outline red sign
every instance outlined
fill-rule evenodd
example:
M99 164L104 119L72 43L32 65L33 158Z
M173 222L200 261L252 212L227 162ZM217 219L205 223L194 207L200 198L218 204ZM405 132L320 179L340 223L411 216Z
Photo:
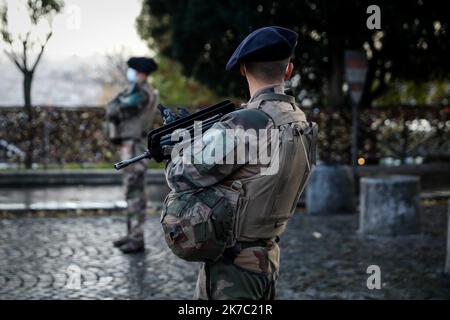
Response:
M361 99L362 94L366 77L367 69L367 62L366 55L364 51L349 51L351 50L345 52L345 77L349 87L351 97L354 104L358 105Z

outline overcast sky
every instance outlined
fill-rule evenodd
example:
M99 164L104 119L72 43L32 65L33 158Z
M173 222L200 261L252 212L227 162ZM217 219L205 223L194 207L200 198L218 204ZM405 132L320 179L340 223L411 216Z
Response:
M140 12L142 0L65 0L65 7L63 12L56 16L53 22L53 34L45 50L43 58L36 71L32 89L33 103L47 105L94 105L103 104L114 92L105 91L103 86L95 81L99 76L97 67L104 65L105 60L103 56L125 48L125 56L140 55L153 55L148 49L146 45L139 37L135 28L135 21ZM22 74L6 56L3 52L4 44L0 40L0 106L11 105L19 105L23 103ZM8 2L9 14L9 29L14 35L25 34L29 29L29 19L26 13L18 11L17 4L24 0L0 0L0 4L4 1ZM37 29L33 28L35 37L45 37L48 31L48 24L45 20ZM16 42L17 52L21 52L20 42ZM33 62L36 57L36 49L35 54L30 58Z
M135 21L140 12L142 0L65 0L65 7L63 12L56 17L53 23L53 35L46 48L45 54L47 58L66 58L74 55L81 56L89 56L108 53L124 47L130 54L150 54L146 44L139 38L135 26ZM25 30L27 23L23 14L15 13L14 9L20 1L16 0L6 0L9 4L11 17L10 22L12 31ZM46 34L43 26L41 34Z

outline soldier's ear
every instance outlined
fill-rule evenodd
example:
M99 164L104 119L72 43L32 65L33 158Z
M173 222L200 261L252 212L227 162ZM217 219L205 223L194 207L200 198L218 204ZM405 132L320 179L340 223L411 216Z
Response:
M245 77L246 75L246 69L245 64L241 62L240 65L240 71L241 75Z
M286 67L284 78L285 81L289 79L291 77L293 70L293 63L291 62L290 61Z

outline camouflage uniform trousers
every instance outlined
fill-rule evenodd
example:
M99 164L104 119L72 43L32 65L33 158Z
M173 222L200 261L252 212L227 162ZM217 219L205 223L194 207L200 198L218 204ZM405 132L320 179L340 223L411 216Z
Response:
M145 189L146 183L146 179L145 179L148 160L143 160L124 168L123 176L123 183L125 191L125 197L127 204L127 233L129 237L142 238L144 233L143 224L145 223L146 213L146 207L147 199ZM125 140L121 146L121 155L122 159L127 159L135 156L145 151L144 143L142 141L134 140Z
M273 300L275 297L275 291L279 270L279 246L274 242L267 247L252 247L244 249L232 260L226 257L221 258L219 261L212 263L202 263L199 273L195 292L194 299L205 300Z

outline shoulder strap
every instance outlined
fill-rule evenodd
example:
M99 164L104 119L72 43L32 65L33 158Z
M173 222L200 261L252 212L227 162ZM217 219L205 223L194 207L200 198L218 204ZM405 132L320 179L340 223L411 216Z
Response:
M306 117L304 113L296 106L294 97L287 95L272 93L264 93L257 97L247 105L247 108L257 108L261 110L267 114L274 120L275 126L279 126L290 123L297 122L306 121ZM277 107L272 104L262 104L263 101L267 101L269 100L282 101L291 104L294 108L294 110L284 111L280 111Z
M260 95L253 101L263 101L272 100L283 101L291 104L295 104L295 99L293 96L281 94L273 93L265 93Z

